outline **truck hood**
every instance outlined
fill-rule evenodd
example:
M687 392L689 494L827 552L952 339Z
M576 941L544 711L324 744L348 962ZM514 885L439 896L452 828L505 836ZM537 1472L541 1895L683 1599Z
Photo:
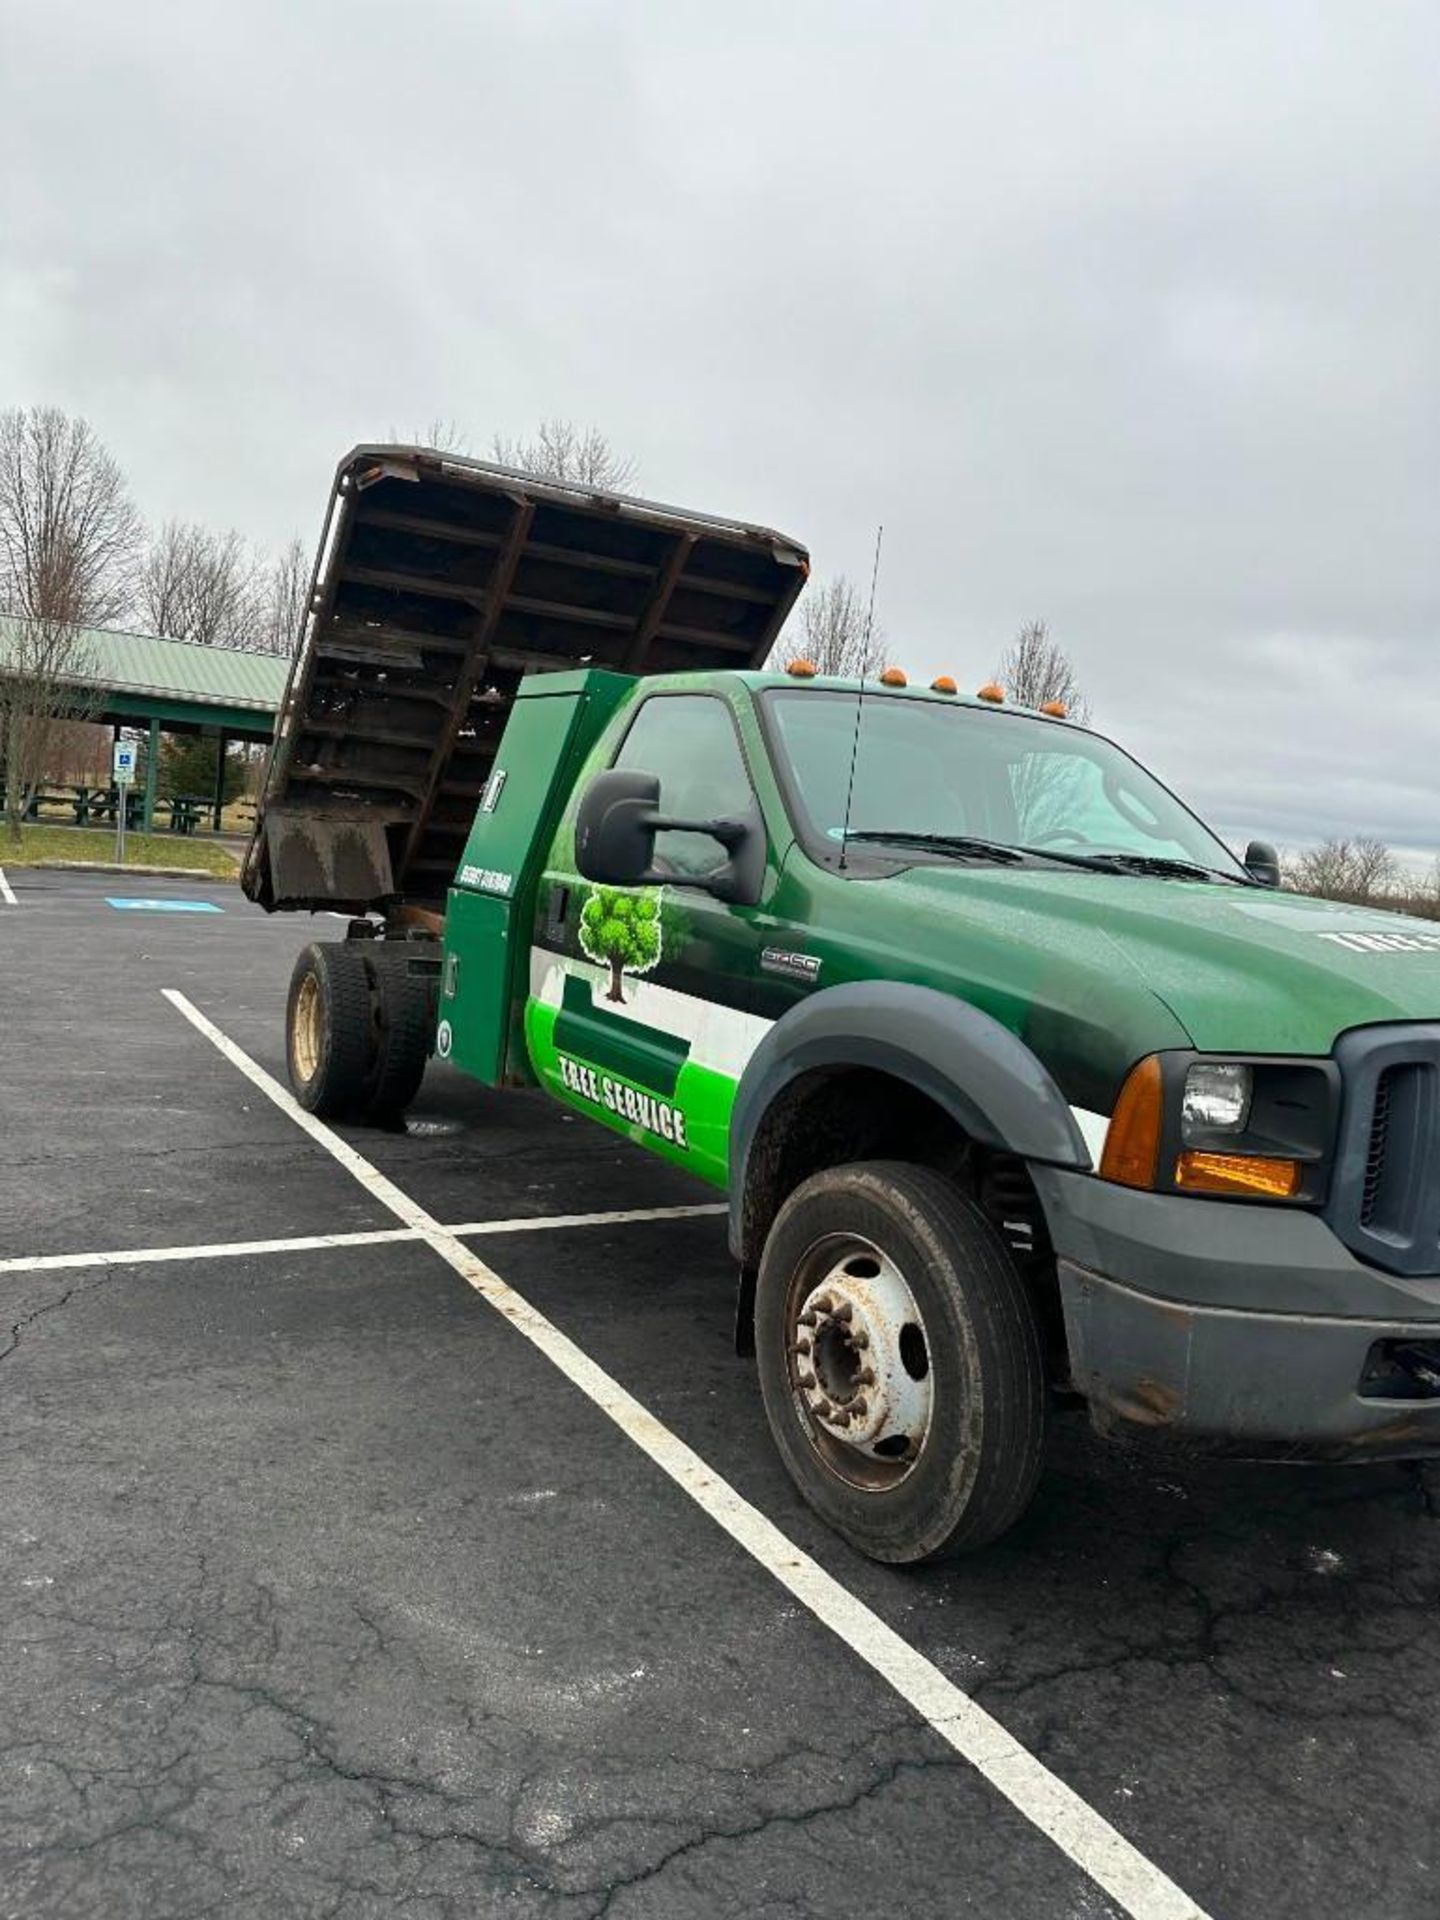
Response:
M1177 880L1049 870L927 867L909 869L885 884L913 904L922 893L930 910L965 916L967 927L1042 946L1054 955L1058 944L1075 955L1077 990L1092 986L1097 937L1133 990L1144 989L1176 1018L1199 1051L1327 1054L1339 1033L1356 1026L1385 1022L1440 1019L1440 924L1370 908L1355 908L1296 894Z

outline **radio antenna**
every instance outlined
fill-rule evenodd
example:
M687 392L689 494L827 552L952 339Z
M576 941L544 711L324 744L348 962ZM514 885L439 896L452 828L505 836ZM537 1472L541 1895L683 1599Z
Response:
M883 522L877 528L872 568L872 574L860 665L860 677L847 787L839 866L842 871L846 868L846 850L848 841L865 687L865 679L870 663L874 611L883 536Z

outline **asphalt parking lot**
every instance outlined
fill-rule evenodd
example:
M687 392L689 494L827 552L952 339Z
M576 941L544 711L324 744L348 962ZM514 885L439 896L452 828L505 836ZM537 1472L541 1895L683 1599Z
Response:
M1083 1869L1064 1819L1029 1818L444 1259L218 1049L163 991L180 993L260 1070L283 1079L282 1011L293 952L339 923L264 918L228 886L14 871L0 910L0 1641L0 1915L87 1916L743 1916L1265 1916L1437 1914L1440 1504L1420 1471L1185 1467L1099 1446L1077 1418L1057 1421L1042 1495L1020 1529L981 1558L946 1571L896 1574L857 1559L810 1518L773 1456L751 1367L731 1354L732 1274L715 1194L531 1096L497 1096L436 1065L403 1133L339 1130L377 1172L466 1246L860 1605L983 1709L1186 1896L1106 1894ZM112 907L120 896L220 907L217 913Z

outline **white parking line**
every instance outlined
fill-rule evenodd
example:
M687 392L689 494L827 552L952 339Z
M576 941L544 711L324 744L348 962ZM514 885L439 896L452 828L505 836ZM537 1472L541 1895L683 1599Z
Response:
M399 1242L419 1238L412 1229L399 1228L328 1235L307 1236L246 1242L220 1243L83 1252L44 1256L13 1257L0 1260L0 1274L31 1273L170 1263L296 1252Z
M903 1638L790 1540L570 1339L379 1170L311 1114L177 990L166 988L165 997L222 1055L428 1245L565 1375L761 1566L883 1678L940 1736L1134 1920L1207 1920L1199 1906L1099 1814Z
M580 1214L513 1218L502 1221L474 1221L442 1229L451 1234L468 1237L497 1233L511 1234L597 1225L624 1225L652 1221L721 1215L728 1211L726 1204L722 1202Z
M2 867L0 869L0 901L7 905L14 906L19 905Z
M0 1259L0 1274L60 1271L170 1263L377 1245L417 1240L423 1236L415 1227L237 1242L110 1250ZM531 1216L464 1223L444 1228L447 1233L468 1237L493 1234L514 1234L595 1226L619 1225L724 1214L727 1208L721 1203L550 1216Z

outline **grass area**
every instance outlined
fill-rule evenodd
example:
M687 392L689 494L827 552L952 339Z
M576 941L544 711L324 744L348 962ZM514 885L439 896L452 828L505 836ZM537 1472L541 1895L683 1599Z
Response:
M115 833L111 830L25 824L18 848L11 839L8 828L0 824L0 867L29 867L60 861L112 862L115 854ZM234 878L239 870L236 860L224 847L212 841L168 833L126 832L126 865L198 869L222 878Z
M221 815L222 829L227 833L248 836L253 828L256 817L256 806L253 798L243 798L225 805Z

